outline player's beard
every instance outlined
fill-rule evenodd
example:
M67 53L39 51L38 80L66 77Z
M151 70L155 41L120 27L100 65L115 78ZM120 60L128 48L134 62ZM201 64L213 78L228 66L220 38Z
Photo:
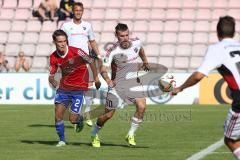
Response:
M130 45L131 45L129 41L122 41L120 44L121 48L126 49L130 47Z

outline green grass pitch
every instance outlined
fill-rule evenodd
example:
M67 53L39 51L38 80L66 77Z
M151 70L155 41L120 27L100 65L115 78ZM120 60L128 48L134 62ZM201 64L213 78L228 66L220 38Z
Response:
M75 133L73 127L69 122L65 122L65 129L68 145L61 148L55 148L58 138L55 131L54 122L54 105L0 105L0 160L104 160L102 159L111 160L184 160L219 140L223 137L223 123L228 111L229 107L225 105L207 106L209 105L162 105L148 106L144 121L138 130L136 135L137 147L133 148L129 148L124 139L129 127L129 119L136 109L132 106L117 111L114 118L109 121L99 133L102 144L101 148L92 148L90 145L90 136L91 128L85 125L84 130L80 133ZM234 159L232 155L226 147L223 146L204 158L204 160L229 160Z

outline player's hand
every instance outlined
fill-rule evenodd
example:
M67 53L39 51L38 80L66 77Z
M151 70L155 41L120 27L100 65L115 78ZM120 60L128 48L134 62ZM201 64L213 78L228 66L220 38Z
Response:
M101 83L98 79L98 81L95 81L95 86L97 90L101 87Z
M183 91L184 90L180 87L177 87L176 89L175 87L171 93L173 96L178 94L178 93Z
M115 83L111 80L110 79L106 81L109 87L112 88L115 86Z
M58 81L54 80L50 82L53 88L57 88L59 84Z
M143 63L142 67L141 68L145 71L149 71L150 69L150 67L148 63Z

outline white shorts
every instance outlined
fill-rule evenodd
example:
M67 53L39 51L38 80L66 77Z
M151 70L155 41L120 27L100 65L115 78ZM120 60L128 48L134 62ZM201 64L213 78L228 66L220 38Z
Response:
M237 113L235 112L231 109L230 108L224 124L224 133L225 137L230 138L228 139L236 140L240 139L240 113Z

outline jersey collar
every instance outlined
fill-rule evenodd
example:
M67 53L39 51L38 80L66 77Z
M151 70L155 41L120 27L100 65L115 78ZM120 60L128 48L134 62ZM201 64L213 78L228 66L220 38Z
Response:
M67 45L67 49L64 55L59 54L59 52L57 50L56 52L59 57L64 58L65 58L68 53L69 48L68 47Z

